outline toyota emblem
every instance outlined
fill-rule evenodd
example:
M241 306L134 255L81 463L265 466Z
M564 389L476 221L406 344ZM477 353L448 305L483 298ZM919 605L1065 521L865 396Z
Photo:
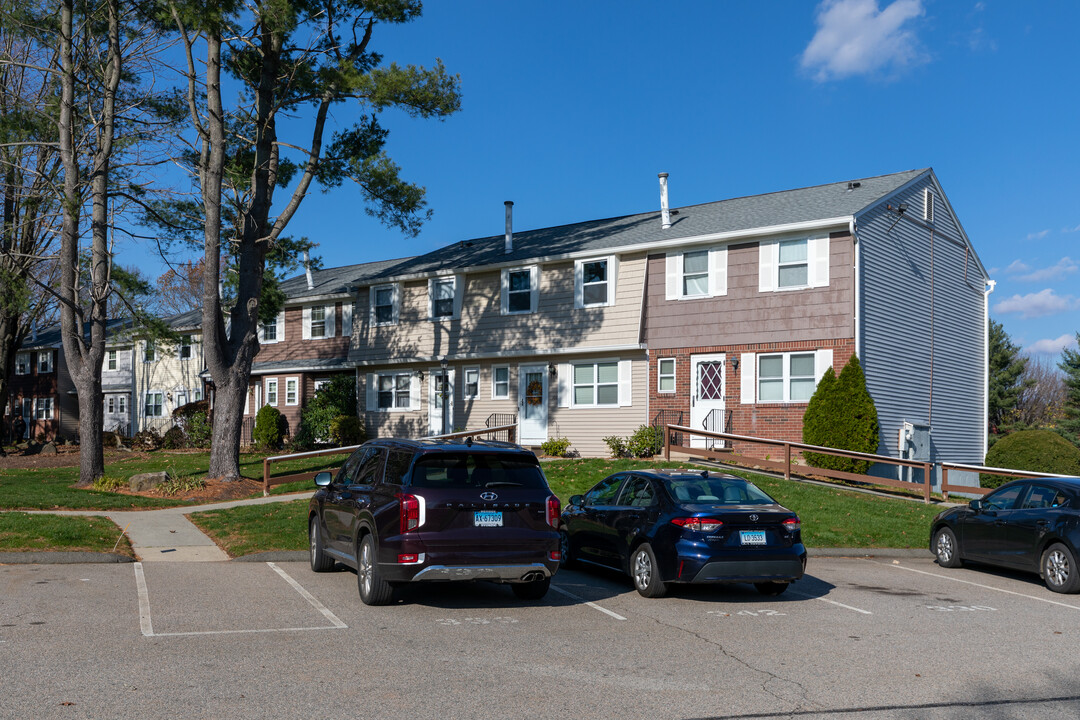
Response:
M749 517L750 521L755 522L759 521L759 516L756 514L751 514Z
M482 500L489 501L493 501L497 499L498 495L493 492L485 492L480 495Z

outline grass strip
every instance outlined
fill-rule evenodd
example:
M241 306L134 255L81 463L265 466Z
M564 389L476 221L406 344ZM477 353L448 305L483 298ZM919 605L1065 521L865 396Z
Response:
M96 517L65 516L46 514L31 514L20 512L0 512L0 551L69 551L110 552L135 557L126 535L121 538L121 528L107 518Z
M209 536L232 558L257 552L307 550L307 515L308 499L294 501L242 506L226 509L191 513L188 517L198 527Z

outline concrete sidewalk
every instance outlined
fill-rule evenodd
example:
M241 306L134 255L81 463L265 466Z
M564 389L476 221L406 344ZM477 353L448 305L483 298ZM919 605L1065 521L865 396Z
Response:
M230 560L227 554L185 516L189 513L296 500L308 497L306 493L293 494L247 499L195 506L187 506L140 511L24 511L34 514L107 517L126 533L139 562L189 562ZM48 556L71 555L81 557L69 559L63 562L91 562L83 556L105 555L104 562L124 561L113 555L96 553L0 553L0 563L23 562L49 562ZM61 559L53 556L52 563Z

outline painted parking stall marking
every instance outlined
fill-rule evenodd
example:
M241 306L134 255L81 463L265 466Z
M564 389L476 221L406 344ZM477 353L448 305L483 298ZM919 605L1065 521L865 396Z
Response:
M587 606L597 610L617 620L624 621L628 618L602 607L595 603L590 601L586 601L580 597L555 585L550 585L549 589L578 602L582 602Z
M896 563L892 564L887 564L871 560L865 561L881 566L904 570L910 572L951 581L993 591L1037 601L1070 609L1080 610L1080 606L996 587L944 574L921 570Z
M871 615L874 614L870 611L862 609L823 597L804 594L794 591L789 590L787 594L806 599L811 599L820 601L865 615Z
M491 618L468 617L460 619L448 618L442 618L434 620L435 624L454 627L468 625L487 625L498 624L505 625L518 624L519 622L516 618L505 616L498 616Z
M134 568L139 605L140 628L143 637L168 637L291 632L345 629L349 627L313 596L294 579L274 563L270 562L265 564L279 576L311 606L330 622L330 626L306 626L246 629L223 629L174 632L154 632L149 596L142 562L136 562Z

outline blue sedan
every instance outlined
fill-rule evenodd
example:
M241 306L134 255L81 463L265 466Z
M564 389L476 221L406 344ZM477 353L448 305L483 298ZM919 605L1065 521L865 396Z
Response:
M751 483L735 476L683 469L632 471L610 475L584 494L572 496L562 515L561 551L564 567L582 563L615 568L632 576L637 592L646 597L662 597L671 583L753 583L762 594L778 595L804 574L806 559L799 517Z

